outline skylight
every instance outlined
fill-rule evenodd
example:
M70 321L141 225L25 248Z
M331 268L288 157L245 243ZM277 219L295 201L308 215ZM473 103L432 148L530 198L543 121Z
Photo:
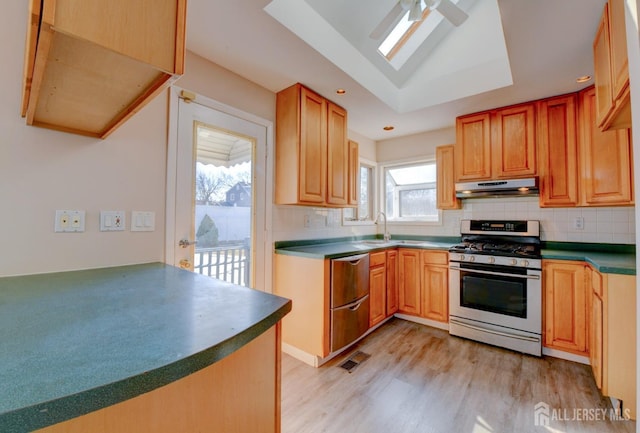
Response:
M393 57L402 47L405 43L425 20L429 14L429 9L425 8L422 14L422 18L418 21L410 21L409 19L410 11L407 11L380 45L378 49L381 54L390 61Z

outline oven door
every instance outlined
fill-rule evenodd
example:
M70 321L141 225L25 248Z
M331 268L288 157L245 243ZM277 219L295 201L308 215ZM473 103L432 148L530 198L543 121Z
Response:
M541 279L541 270L503 266L450 262L450 315L454 317L471 320L541 335L542 310Z

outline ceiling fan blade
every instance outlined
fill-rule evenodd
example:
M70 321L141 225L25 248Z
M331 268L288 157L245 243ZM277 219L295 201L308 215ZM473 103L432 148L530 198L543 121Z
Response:
M455 26L461 25L468 17L466 13L456 5L449 0L441 0L439 4L435 8L449 21Z
M394 7L384 18L376 27L371 33L369 37L375 40L380 38L386 33L396 20L401 14L405 13L404 8L399 1Z

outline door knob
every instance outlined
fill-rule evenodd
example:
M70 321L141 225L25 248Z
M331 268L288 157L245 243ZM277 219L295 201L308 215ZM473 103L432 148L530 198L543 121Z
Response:
M180 259L179 265L181 269L190 270L192 267L192 265L190 261L186 259L182 259L181 261Z
M197 244L197 241L190 241L186 239L181 239L179 242L179 246L183 248L188 248L189 246Z

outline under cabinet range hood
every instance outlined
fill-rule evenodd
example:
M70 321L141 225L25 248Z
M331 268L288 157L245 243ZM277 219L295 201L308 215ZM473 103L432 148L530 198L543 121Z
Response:
M492 180L490 181L455 183L456 197L461 198L480 198L487 197L510 196L535 195L539 193L537 176L532 178Z

